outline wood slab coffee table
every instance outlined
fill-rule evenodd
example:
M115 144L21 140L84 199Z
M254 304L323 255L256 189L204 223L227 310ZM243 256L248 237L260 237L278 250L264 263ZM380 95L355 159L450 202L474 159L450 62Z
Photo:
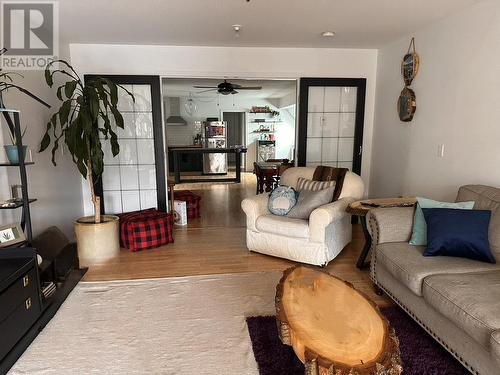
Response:
M399 344L394 332L375 304L350 284L329 274L323 270L302 266L297 266L286 270L277 287L276 300L277 321L280 338L284 344L292 346L297 356L305 365L305 375L398 375L402 373Z

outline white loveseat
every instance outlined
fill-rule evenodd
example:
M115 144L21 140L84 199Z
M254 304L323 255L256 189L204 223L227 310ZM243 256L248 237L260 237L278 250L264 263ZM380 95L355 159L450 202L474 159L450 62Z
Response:
M309 220L295 219L272 215L267 208L269 192L242 200L242 206L247 218L247 229L246 236L248 249L252 251L314 265L325 265L337 256L352 239L351 215L345 212L348 204L362 198L364 193L364 185L359 175L347 171L338 201L322 206L311 213ZM296 188L298 177L309 179L313 178L315 167L294 167L286 170L281 177L280 184Z

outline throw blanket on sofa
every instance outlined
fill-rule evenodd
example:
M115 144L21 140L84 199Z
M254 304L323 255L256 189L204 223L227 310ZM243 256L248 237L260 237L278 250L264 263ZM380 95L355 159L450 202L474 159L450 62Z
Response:
M342 190L343 185L346 174L348 170L347 168L339 168L323 166L317 166L313 175L313 181L336 181L335 189L332 201L336 201L339 197Z

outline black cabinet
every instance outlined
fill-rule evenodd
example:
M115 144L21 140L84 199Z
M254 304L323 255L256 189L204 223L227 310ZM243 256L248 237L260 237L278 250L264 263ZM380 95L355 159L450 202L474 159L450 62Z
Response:
M203 172L203 153L184 153L179 155L179 167L181 172ZM169 167L169 172L173 173L174 171L173 150L177 148L190 148L199 149L199 147L193 147L187 146L185 147L169 147L168 157Z
M32 249L27 248L23 249L15 249L17 254L8 250L3 250L0 259L0 331L2 334L2 340L0 340L0 360L2 360L38 319L42 311L40 288L36 258L36 252Z

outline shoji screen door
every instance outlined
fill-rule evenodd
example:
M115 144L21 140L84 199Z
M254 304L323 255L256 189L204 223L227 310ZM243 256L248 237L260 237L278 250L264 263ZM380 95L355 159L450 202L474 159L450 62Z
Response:
M358 174L361 172L362 141L363 135L364 110L366 79L302 78L300 86L299 121L299 135L298 166L314 166L319 165L337 167L344 167Z
M119 90L119 100L118 107L124 118L124 129L116 128L120 151L116 157L112 157L111 148L109 142L105 142L104 155L104 173L101 180L96 183L96 190L103 198L103 213L114 214L150 208L166 209L165 173L164 168L163 135L161 117L161 109L160 78L156 76L105 76L124 87L134 95L135 101L123 90Z

